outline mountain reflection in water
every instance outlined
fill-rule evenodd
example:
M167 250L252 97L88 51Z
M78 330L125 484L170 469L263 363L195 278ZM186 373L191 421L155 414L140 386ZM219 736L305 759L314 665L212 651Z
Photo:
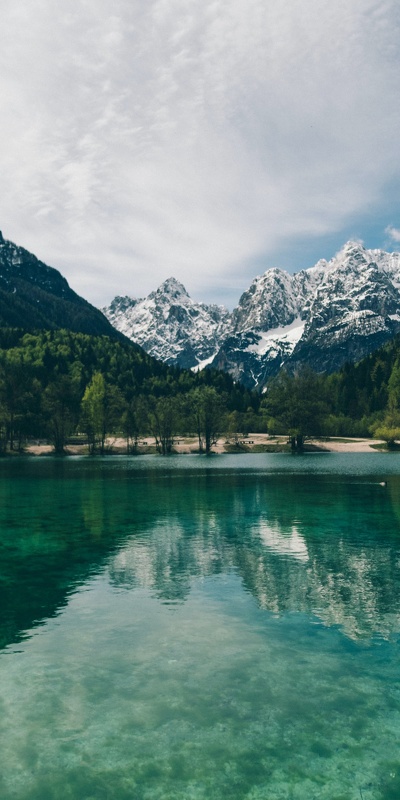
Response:
M173 513L146 531L146 536L131 538L109 562L110 581L120 588L144 588L152 590L161 601L184 600L189 594L193 577L204 577L234 571L240 575L246 590L252 594L261 608L277 614L285 612L303 612L316 615L327 625L340 625L347 636L354 638L378 635L386 638L399 630L400 612L399 539L382 542L379 530L368 534L361 515L357 514L357 524L350 510L347 522L344 508L339 520L321 519L318 533L309 517L308 523L298 518L301 487L291 484L285 488L286 501L292 508L297 522L282 524L277 517L270 485L247 487L248 513L243 510L235 525L224 514L199 512L189 521ZM301 499L304 503L304 486Z
M146 588L163 603L184 602L195 579L235 572L261 608L276 614L299 611L317 616L325 625L339 625L349 638L388 636L399 630L400 593L399 566L400 526L400 475L389 475L386 488L368 475L357 479L340 475L274 472L270 470L216 469L190 458L183 463L152 461L91 461L75 460L38 462L26 461L1 467L0 493L1 569L0 594L0 633L2 646L17 640L33 627L59 612L75 589L97 573L107 570L111 584L118 589Z

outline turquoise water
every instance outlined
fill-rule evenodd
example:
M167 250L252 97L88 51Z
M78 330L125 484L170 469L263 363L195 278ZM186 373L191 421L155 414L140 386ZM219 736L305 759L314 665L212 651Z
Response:
M396 455L374 454L312 454L298 458L284 454L205 457L3 460L0 469L0 800L295 800L388 800L400 797L400 658L400 459Z

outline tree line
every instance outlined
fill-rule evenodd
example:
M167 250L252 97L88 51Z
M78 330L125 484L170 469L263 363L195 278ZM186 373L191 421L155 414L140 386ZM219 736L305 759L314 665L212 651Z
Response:
M256 418L260 403L259 395L235 384L229 375L213 370L206 370L197 374L158 362L132 343L115 341L106 336L92 336L63 330L26 333L11 329L2 329L0 333L0 451L21 450L27 438L47 439L52 442L57 453L63 453L70 436L84 433L91 453L104 452L107 435L118 433L124 435L131 453L137 449L140 435L153 435L158 451L164 454L171 452L174 435L183 431L197 433L200 449L209 452L217 433L232 422L230 415L240 414L244 424L249 425Z
M283 371L271 381L260 405L260 410L268 415L268 431L273 432L284 432L289 434L293 449L301 449L307 436L333 436L374 437L385 440L391 448L400 436L400 337L397 337L356 364L346 363L339 372L328 375L314 373L306 367L293 374Z
M106 336L92 336L63 330L26 333L13 329L0 329L0 452L21 450L26 440L32 438L49 440L57 453L63 453L70 437L84 437L91 453L105 453L107 436L117 434L126 437L128 451L137 452L141 437L152 435L158 451L164 455L172 452L174 437L185 434L197 436L199 451L210 452L217 435L256 432L288 435L293 449L302 449L306 438L316 436L375 436L386 440L390 447L400 436L400 340L396 339L355 365L347 364L336 374L319 376L306 367L293 374L283 371L269 382L261 394L235 383L227 373L207 369L197 374L158 362L132 343L115 341Z

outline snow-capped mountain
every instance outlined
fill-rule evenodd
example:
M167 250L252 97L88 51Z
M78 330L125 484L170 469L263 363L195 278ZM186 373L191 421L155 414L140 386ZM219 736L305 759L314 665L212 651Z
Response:
M230 319L229 313L223 306L209 305L193 302L183 285L173 278L169 278L159 288L144 299L132 299L128 297L116 297L108 308L104 308L103 312L115 328L144 348L148 353L169 364L176 364L184 368L201 367L210 362L216 354L227 330Z
M111 306L102 310L114 326L153 355L169 363L198 368L208 363L231 374L236 379L251 387L259 387L284 364L290 368L306 363L318 371L334 371L347 361L359 360L391 338L400 330L400 254L366 249L358 242L348 242L331 261L321 260L314 266L291 275L274 267L255 279L240 299L237 307L230 315L224 308L194 303L182 285L171 278L143 301L116 297Z
M326 264L322 279L311 299L304 332L292 355L292 364L307 362L318 371L331 371L346 361L357 361L395 335L400 329L400 255L367 250L358 244L349 242L333 260Z
M315 266L290 276L286 272L274 269L255 279L247 292L243 294L232 316L234 321L233 334L225 341L212 365L230 372L234 378L252 386L260 386L284 364L290 368L306 363L318 371L334 371L347 361L357 361L395 335L400 329L400 254L366 249L359 243L349 241L331 261L320 260Z

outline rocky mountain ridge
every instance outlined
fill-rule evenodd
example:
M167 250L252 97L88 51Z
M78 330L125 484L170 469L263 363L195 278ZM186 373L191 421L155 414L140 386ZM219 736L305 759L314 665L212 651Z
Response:
M122 338L100 311L74 292L64 277L55 269L46 265L28 251L3 238L0 231L0 327L20 328L28 331L44 329L56 329L65 328L73 331L95 335L107 335L113 338Z
M306 363L318 371L334 371L347 361L359 360L397 334L400 329L400 254L366 249L358 242L348 242L330 262L322 259L314 266L292 275L274 267L253 280L248 290L243 293L236 308L231 314L222 307L195 303L180 283L171 277L146 299L116 298L103 312L115 327L156 357L169 363L198 369L209 364L225 371L248 386L262 388L266 380L284 364L291 369Z
M188 294L184 286L174 278L168 278L159 288L144 299L134 299L127 297L116 297L108 308L103 308L103 313L117 329L142 347L151 355L169 364L177 364L184 368L198 367L213 359L230 326L230 314L223 306L209 305L194 302Z

